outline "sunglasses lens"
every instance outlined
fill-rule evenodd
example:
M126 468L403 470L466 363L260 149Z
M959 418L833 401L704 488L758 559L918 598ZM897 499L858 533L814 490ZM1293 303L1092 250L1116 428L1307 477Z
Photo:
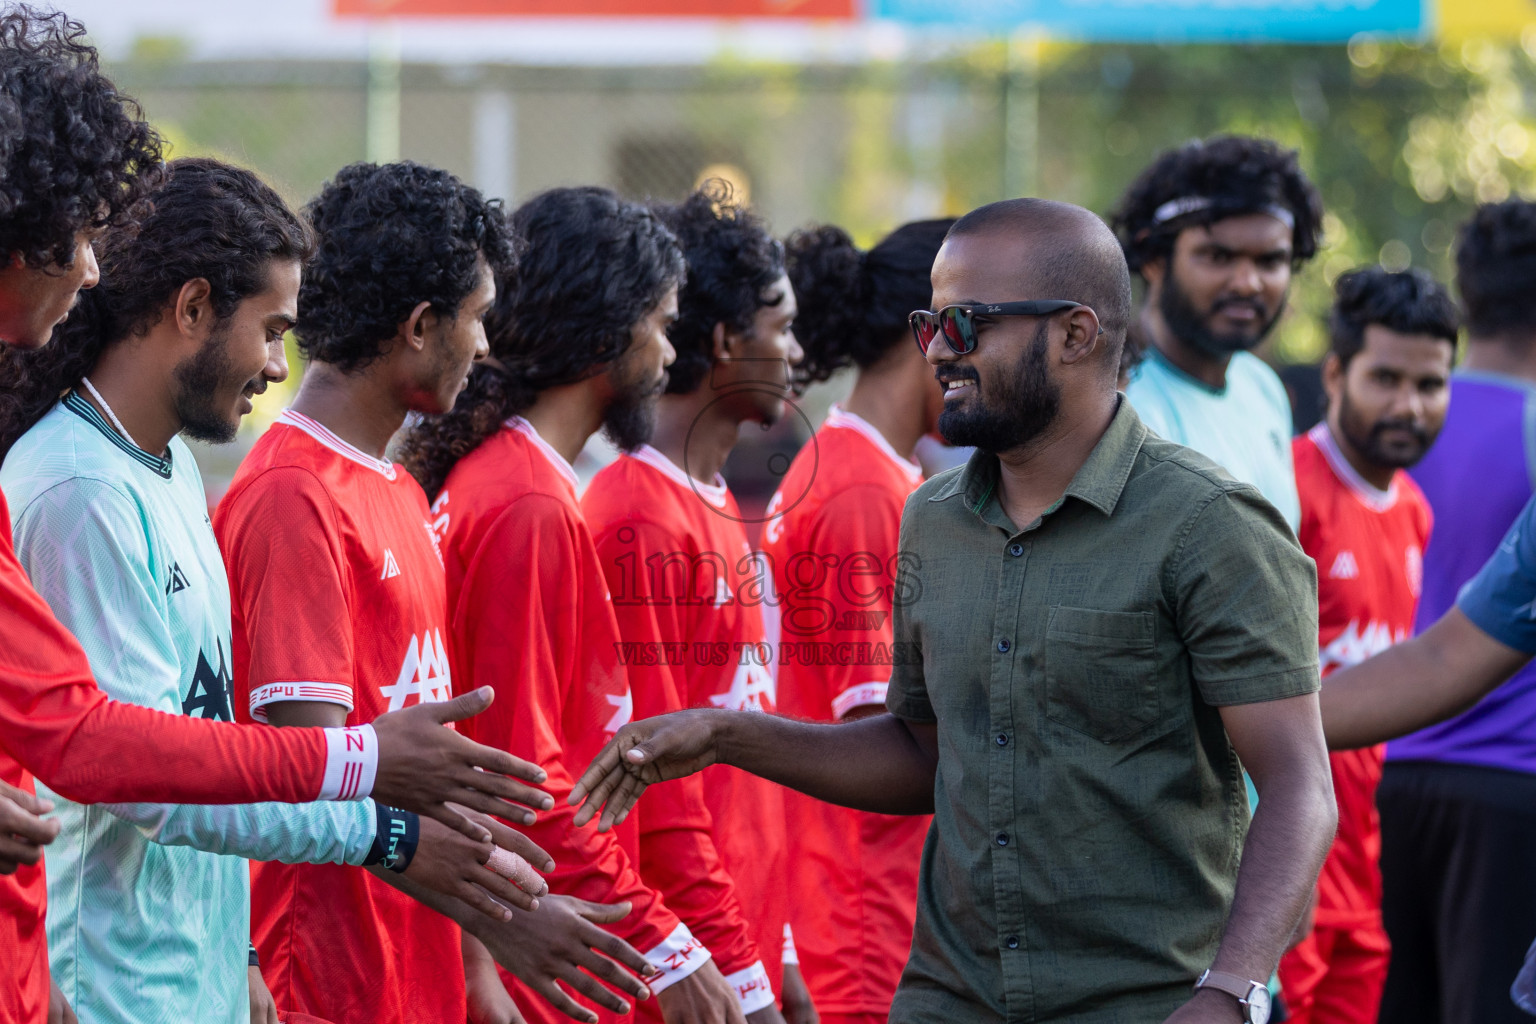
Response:
M925 311L918 311L911 314L910 322L916 341L921 351L925 356L936 335L937 331L934 315Z
M942 311L942 327L946 342L955 353L964 354L970 351L971 347L968 341L969 313L964 308L952 307Z

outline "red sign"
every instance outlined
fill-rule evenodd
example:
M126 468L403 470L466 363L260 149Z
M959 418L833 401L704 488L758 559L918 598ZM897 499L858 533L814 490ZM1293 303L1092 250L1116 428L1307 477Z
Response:
M333 0L335 14L342 16L400 17L411 18L434 17L452 18L465 17L756 18L815 19L854 19L858 0Z

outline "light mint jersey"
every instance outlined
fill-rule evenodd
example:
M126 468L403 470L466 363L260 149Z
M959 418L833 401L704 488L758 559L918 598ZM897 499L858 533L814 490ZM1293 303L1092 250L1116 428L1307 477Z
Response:
M66 800L38 783L38 790L55 801L63 830L46 852L51 972L83 1024L170 1022L246 1024L249 1019L247 968L250 929L248 859L362 863L373 840L377 817L372 801L294 805L274 803L219 807L140 804L86 806ZM199 471L186 444L174 438L162 460L125 441L87 401L72 393L20 439L0 466L0 483L10 504L17 554L36 588L83 645L98 683L113 698L173 713L231 720L230 599L225 571L208 517ZM156 756L152 737L145 736L144 759ZM131 762L115 769L131 776Z
M1293 424L1289 398L1277 374L1261 359L1248 352L1235 352L1227 369L1225 388L1214 389L1172 365L1154 346L1148 345L1144 360L1133 370L1125 392L1144 423L1160 436L1200 452L1227 470L1236 479L1253 484L1281 513L1294 531L1299 528L1300 508L1293 467L1291 443Z

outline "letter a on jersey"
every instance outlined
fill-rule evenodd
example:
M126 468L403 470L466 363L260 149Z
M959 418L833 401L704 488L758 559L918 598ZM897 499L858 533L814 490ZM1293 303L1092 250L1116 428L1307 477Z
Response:
M381 694L389 699L389 711L395 711L407 706L408 698L414 695L417 699L409 703L424 703L447 701L451 696L451 675L445 647L440 631L435 630L419 638L412 636L408 642L406 654L399 674L395 683L381 688Z

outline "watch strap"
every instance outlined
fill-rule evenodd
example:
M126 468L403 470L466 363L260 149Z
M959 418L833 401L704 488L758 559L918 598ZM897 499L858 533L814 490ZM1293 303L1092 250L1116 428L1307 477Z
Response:
M1263 984L1232 974L1207 970L1196 983L1195 988L1213 988L1231 995L1240 1000L1246 1002L1254 987Z

